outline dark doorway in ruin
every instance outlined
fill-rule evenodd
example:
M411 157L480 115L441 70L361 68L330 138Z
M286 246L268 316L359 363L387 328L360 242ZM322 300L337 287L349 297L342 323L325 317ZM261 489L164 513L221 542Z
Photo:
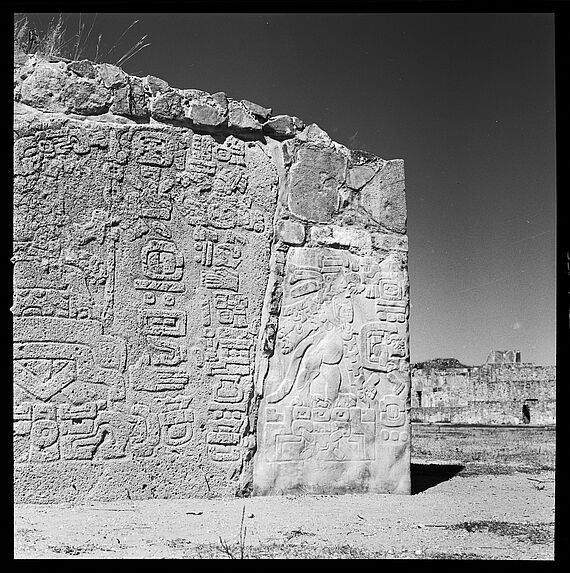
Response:
M523 424L529 424L530 422L530 410L528 404L524 403L522 408Z
M416 391L416 395L417 399L418 407L421 407L422 405L421 401L422 395L422 391Z

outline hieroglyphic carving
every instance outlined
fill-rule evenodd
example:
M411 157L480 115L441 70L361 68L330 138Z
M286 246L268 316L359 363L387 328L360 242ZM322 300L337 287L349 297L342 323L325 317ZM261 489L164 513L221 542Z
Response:
M245 454L244 433L250 432L249 407L253 383L254 346L258 331L269 258L273 197L268 194L275 182L253 184L245 142L236 138L195 134L188 129L62 121L55 130L51 118L38 130L32 121L16 138L14 283L15 367L15 458L19 463L46 462L68 463L113 460L181 454L212 464L218 473L234 470L218 464L240 463Z
M118 403L113 405L103 400L76 405L67 403L59 404L38 404L23 402L14 409L14 433L19 439L16 462L36 461L114 459L129 457L146 457L157 455L160 449L168 452L174 448L180 453L190 447L194 436L195 413L190 406L193 397L179 395L169 398L155 399L151 404L135 403L129 405Z
M177 303L176 294L185 292L184 275L184 258L173 240L156 239L151 236L142 246L140 252L140 270L145 278L134 278L134 289L143 291L142 301L144 305L139 310L140 332L146 343L146 348L138 359L129 369L131 383L134 390L148 392L160 392L182 389L188 383L186 333L186 310L173 308ZM171 233L161 231L161 227L151 226L151 234L158 234L162 237ZM164 293L159 297L155 291ZM153 160L158 163L158 159Z
M48 401L71 385L101 385L108 389L108 396L117 400L124 396L125 389L122 373L125 367L126 351L124 342L120 337L102 334L102 325L95 321L81 321L70 319L35 316L14 318L14 383L26 396L30 396L42 401Z
M280 464L299 464L299 476L283 478L288 488L303 484L303 468L323 462L342 464L346 462L381 463L381 444L405 443L409 438L407 397L409 389L407 331L402 321L388 319L385 307L393 313L406 315L408 305L403 269L393 254L380 261L371 256L365 257L326 248L291 248L286 262L283 296L274 354L270 362L262 404L261 450L256 469L259 484L279 482ZM285 470L283 476L292 475Z

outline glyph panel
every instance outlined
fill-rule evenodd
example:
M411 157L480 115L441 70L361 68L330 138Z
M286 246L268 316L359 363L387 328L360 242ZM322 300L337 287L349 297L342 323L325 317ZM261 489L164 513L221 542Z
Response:
M392 254L383 259L377 256L358 256L336 248L290 248L285 267L283 296L275 347L264 384L264 396L260 407L259 440L255 471L255 487L259 493L276 493L294 490L319 493L359 490L406 493L409 489L408 473L410 433L409 416L409 357L407 324L408 306L407 274L398 255Z

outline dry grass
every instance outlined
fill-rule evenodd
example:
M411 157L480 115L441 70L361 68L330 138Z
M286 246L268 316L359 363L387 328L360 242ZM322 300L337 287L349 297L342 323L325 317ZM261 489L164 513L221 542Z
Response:
M14 54L38 54L50 57L60 57L72 60L89 59L95 62L107 62L120 66L144 49L150 45L146 34L134 41L128 39L128 34L136 25L140 21L134 20L112 44L109 49L103 50L102 44L103 34L98 34L96 43L94 30L97 19L97 13L90 20L79 13L77 29L71 29L63 15L59 14L57 18L52 18L45 29L40 29L27 14L14 14Z

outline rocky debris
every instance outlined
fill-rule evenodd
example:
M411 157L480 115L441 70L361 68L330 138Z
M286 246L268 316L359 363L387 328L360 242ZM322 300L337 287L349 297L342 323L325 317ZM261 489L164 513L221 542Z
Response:
M15 100L43 111L92 116L108 114L141 122L156 121L195 128L207 133L218 133L223 130L241 137L260 138L264 135L282 141L303 133L306 124L298 117L286 115L272 116L272 109L247 100L234 100L222 92L210 93L196 89L178 89L170 87L166 81L151 75L142 78L127 75L120 67L107 63L94 63L84 59L75 61L69 59L36 55L14 54L14 91ZM309 140L316 141L314 127L309 132ZM319 141L330 143L330 138L325 134Z

